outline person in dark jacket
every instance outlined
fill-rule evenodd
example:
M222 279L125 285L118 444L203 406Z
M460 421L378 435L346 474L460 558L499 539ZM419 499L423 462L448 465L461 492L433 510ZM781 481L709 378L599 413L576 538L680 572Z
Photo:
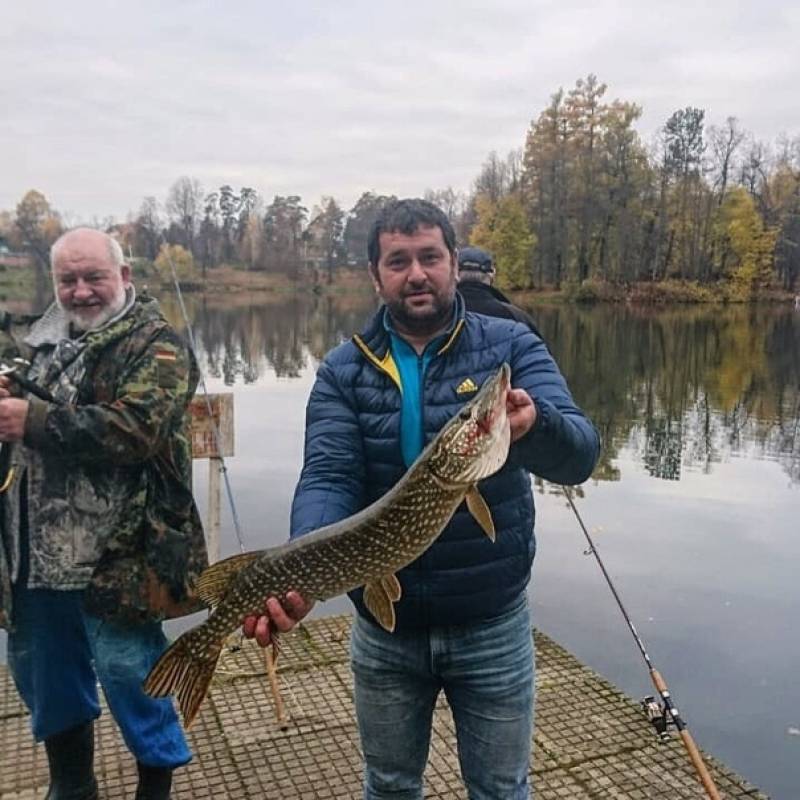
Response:
M512 386L508 400L512 444L506 466L479 486L498 530L495 543L490 542L462 504L430 550L398 574L403 594L396 606L396 632L383 631L365 608L360 590L350 594L357 610L350 639L356 710L365 762L365 799L421 798L435 702L443 690L453 711L462 773L470 798L477 800L520 800L529 796L528 779L534 685L534 658L526 588L535 551L531 472L558 483L575 484L588 479L599 454L598 432L574 403L565 382L542 340L526 324L466 312L463 299L456 293L457 267L454 230L440 209L420 199L391 202L379 216L368 238L369 271L374 287L384 304L362 332L329 353L321 364L307 406L304 463L292 506L291 535L295 537L352 515L388 492L442 427L505 361L511 366ZM276 598L268 599L266 616L246 620L244 632L266 645L271 628L287 631L309 608L296 593L283 608Z
M101 684L112 714L138 764L137 800L167 800L174 769L192 757L170 700L149 698L140 684L167 644L160 622L201 608L191 588L207 562L203 531L192 495L188 407L200 375L191 353L160 312L153 298L137 297L121 249L112 238L96 230L78 229L66 233L54 245L50 256L57 301L38 319L23 321L5 317L0 323L0 350L6 358L15 354L31 361L26 377L40 388L41 397L23 392L8 375L0 379L0 440L3 444L2 555L6 560L0 588L0 624L9 627L8 662L19 693L29 709L34 738L44 741L50 770L49 799L92 800L98 791L93 769L94 719L101 714L96 682Z
M496 275L492 257L487 251L476 247L463 247L458 250L458 290L464 298L467 309L473 312L506 319L513 319L526 325L542 339L533 317L529 313L515 305L500 291L493 286Z

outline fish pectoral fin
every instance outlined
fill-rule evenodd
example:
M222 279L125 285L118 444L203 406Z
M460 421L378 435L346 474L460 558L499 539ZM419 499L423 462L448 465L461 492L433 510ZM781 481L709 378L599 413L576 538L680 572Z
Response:
M381 585L392 602L396 602L399 601L402 595L402 591L401 586L397 577L394 573L381 578L380 581Z
M396 618L393 603L382 581L386 579L367 583L364 588L364 602L367 608L380 625L389 632L393 632L395 628Z
M475 484L468 491L465 498L468 510L473 517L478 523L489 539L493 542L495 541L495 529L490 510L488 506L478 490Z
M200 575L195 586L195 593L208 605L217 605L226 594L233 578L243 569L259 558L262 552L254 551L229 557L210 566Z

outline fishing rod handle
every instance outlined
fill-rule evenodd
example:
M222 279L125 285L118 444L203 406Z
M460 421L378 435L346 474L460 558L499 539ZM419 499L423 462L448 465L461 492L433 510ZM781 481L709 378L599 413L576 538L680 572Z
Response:
M679 732L690 759L706 792L711 800L722 800L721 796L705 763L699 750L687 728L684 728Z
M711 800L722 800L717 788L697 746L674 705L667 684L657 669L652 668L650 672L653 683L664 701L665 707L675 723L689 757L706 792Z

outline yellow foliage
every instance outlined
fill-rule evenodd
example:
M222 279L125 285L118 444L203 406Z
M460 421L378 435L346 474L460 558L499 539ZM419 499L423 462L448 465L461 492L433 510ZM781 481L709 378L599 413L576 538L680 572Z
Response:
M515 195L508 195L494 202L486 196L479 196L476 201L478 220L470 236L470 243L487 250L492 254L497 272L497 283L503 289L522 289L529 288L531 284L530 256L537 239L530 230L521 200Z
M187 280L195 277L195 269L193 255L183 247L179 245L162 244L155 261L155 267L160 278L165 281L173 280L172 266L180 280Z
M746 300L757 294L759 290L769 286L778 230L766 226L751 196L742 187L736 187L727 193L718 213L715 228L723 244L722 256L724 265L723 276L730 281L732 298Z

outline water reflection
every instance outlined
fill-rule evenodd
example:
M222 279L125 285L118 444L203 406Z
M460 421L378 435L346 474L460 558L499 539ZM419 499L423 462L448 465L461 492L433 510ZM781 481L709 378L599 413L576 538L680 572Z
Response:
M246 384L257 382L269 370L280 378L297 378L305 368L318 362L327 351L359 329L367 315L376 307L374 301L368 296L287 295L268 295L255 302L248 297L189 297L186 304L189 317L194 320L194 335L205 359L208 374L222 379L227 386L240 381ZM177 301L169 295L161 295L161 304L166 316L179 329L184 326Z
M632 449L652 477L679 481L684 470L711 472L713 465L745 451L749 457L776 459L793 483L800 482L800 316L790 309L761 307L697 308L657 311L612 307L536 306L531 309L575 395L601 431L605 446L594 477L599 480L619 480L619 450ZM372 296L306 296L288 294L255 302L247 298L206 297L190 298L188 306L207 373L228 385L257 383L268 371L280 378L297 378L305 368L313 367L327 351L359 329L375 306ZM181 328L177 304L168 296L161 299L168 317Z

